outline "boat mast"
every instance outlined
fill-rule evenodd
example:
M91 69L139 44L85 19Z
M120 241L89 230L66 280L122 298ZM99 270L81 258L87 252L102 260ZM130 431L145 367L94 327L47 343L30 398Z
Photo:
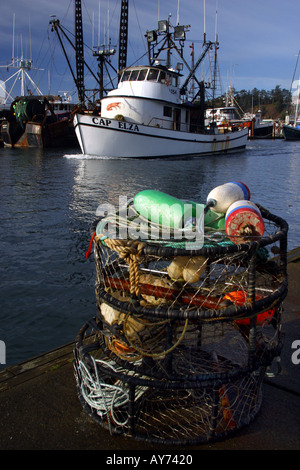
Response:
M194 59L193 57L192 69L184 58L183 51L184 43L186 39L186 31L188 31L190 27L189 25L181 25L171 26L169 16L168 20L158 20L158 29L149 31L146 32L148 46L149 64L152 65L159 57L162 51L167 50L166 68L170 68L171 49L175 49L188 71L188 75L184 83L180 89L180 94L182 95L186 94L188 84L192 80L197 83L199 90L193 97L192 101L195 101L199 96L203 97L204 85L203 81L198 80L195 73L214 43L210 41L206 41L206 34L204 33L203 51L198 60L194 64ZM158 40L159 36L163 36L163 40L159 42L161 44L155 53L154 49L158 46ZM177 20L179 20L179 2L178 5L178 9ZM171 27L175 30L172 32L170 31Z
M33 64L31 50L31 37L30 38L30 59L25 58L23 53L23 49L22 36L21 37L21 57L15 57L15 13L13 16L13 28L12 51L12 56L11 63L7 65L0 66L0 68L5 68L9 71L9 68L16 69L18 70L0 84L1 91L4 91L5 97L3 104L7 104L9 100L13 101L15 98L12 94L15 86L19 79L21 87L20 92L21 96L25 96L27 92L31 94L36 93L39 95L43 95L37 84L34 82L28 73L32 70L44 70L34 67ZM8 92L6 88L6 84L12 79L14 79L13 84ZM34 91L29 91L27 84L27 79ZM29 30L29 32L30 36L32 35Z
M213 88L213 101L215 98L216 85L217 69L217 53L219 46L217 28L217 18L218 12L216 8L215 30L215 43L214 62L214 69Z
M118 69L118 75L122 69L126 67L127 63L127 54L128 32L128 0L122 0L121 7L120 23L119 38L119 46Z
M300 53L300 51L299 49L296 62L292 79L289 92L290 100L288 105L286 109L286 125L289 121L289 118L288 113L291 112L292 94L292 90L295 77L295 75L297 70ZM300 87L300 83L299 81L299 85ZM296 118L295 116L295 120L296 122ZM300 93L300 90L299 91ZM299 96L298 97L299 99Z
M83 48L83 38L81 0L75 0L75 28L76 44L73 43L62 27L59 20L53 15L51 22L50 20L51 31L55 31L58 37L62 49L66 59L75 84L77 89L79 102L84 108L86 104L85 99L90 103L90 101L87 97L87 91L93 91L93 100L96 93L99 93L101 99L105 90L103 83L103 77L104 67L105 65L108 75L109 75L106 65L108 64L112 67L115 73L117 72L113 66L109 63L109 57L115 53L115 49L111 48L109 43L108 47L99 45L93 52L93 56L96 56L98 61L99 71L97 75L96 75L84 59ZM72 68L61 37L59 31L60 31L75 51L76 59L76 75ZM84 85L84 66L87 68L99 86L99 88L91 90L86 89ZM112 82L111 77L110 80Z
M294 124L295 129L297 125L298 111L299 106L300 92L300 80L299 78L298 87L298 94L296 104L295 114L294 123Z
M75 47L76 69L76 84L78 92L79 103L82 105L84 104L85 91L84 84L84 57L83 36L82 19L82 15L81 0L75 0Z

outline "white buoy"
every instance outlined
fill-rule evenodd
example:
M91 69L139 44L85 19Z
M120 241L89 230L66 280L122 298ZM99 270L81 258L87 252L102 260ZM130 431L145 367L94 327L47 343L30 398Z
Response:
M229 236L230 240L236 244L247 242L251 240L258 240L263 236L265 228L263 219L259 209L253 202L245 200L240 200L233 203L227 210L225 218L225 226L226 234Z
M225 214L230 205L239 200L250 200L250 192L248 188L244 183L240 182L230 182L216 187L208 194L207 199L207 203L210 207L212 211Z

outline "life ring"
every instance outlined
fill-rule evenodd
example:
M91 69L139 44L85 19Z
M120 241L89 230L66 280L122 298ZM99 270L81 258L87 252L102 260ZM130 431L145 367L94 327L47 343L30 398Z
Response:
M123 115L122 114L118 114L114 116L114 119L120 121L125 121L125 119Z

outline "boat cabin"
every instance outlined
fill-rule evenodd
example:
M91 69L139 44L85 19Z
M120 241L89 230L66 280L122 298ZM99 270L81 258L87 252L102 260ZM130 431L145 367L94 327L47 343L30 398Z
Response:
M213 108L215 109L211 108L206 110L206 116L207 124L212 121L215 121L217 125L221 125L225 122L230 123L234 121L240 120L240 117L235 107L229 106L230 107Z
M189 131L190 125L190 106L182 103L180 95L179 81L180 75L177 71L168 69L160 65L161 66L142 66L130 67L123 70L121 74L117 89L110 91L101 101L101 117L109 119L116 119L123 120L130 123L141 124L168 129Z

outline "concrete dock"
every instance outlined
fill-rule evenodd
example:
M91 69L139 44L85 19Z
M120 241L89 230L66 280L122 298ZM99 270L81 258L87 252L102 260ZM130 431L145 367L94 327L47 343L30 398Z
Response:
M300 249L289 252L288 259L289 293L284 302L282 329L285 335L281 359L282 371L279 376L266 379L263 385L263 400L261 408L254 421L228 438L221 441L194 446L170 447L143 442L118 436L111 436L109 432L96 423L84 412L76 392L72 361L73 343L69 344L20 364L2 369L0 373L0 450L101 450L111 454L126 451L131 455L146 451L163 453L167 451L188 453L198 450L296 450L300 448Z

